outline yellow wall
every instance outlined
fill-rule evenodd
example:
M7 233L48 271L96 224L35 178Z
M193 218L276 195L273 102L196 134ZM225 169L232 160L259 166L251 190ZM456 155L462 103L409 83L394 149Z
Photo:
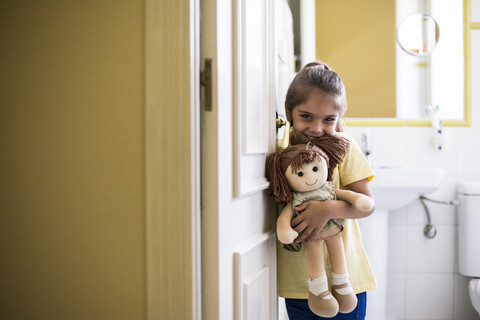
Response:
M145 301L145 238L144 47L144 3L140 0L67 1L63 0L33 1L1 0L0 5L0 138L0 208L1 220L0 243L1 250L0 265L0 319L142 319L146 318Z
M316 50L318 59L327 63L338 72L346 86L348 104L347 117L396 117L395 78L395 0L344 1L316 0Z

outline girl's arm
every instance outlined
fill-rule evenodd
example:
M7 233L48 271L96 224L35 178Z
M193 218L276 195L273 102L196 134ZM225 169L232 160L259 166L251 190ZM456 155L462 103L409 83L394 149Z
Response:
M375 209L375 206L369 211L361 211L352 205L345 201L339 200L330 200L326 201L308 201L295 208L299 211L305 210L291 221L292 228L300 234L294 241L299 243L303 241L309 242L320 239L321 231L328 221L332 219L357 219L366 217L373 213ZM373 199L373 193L369 182L367 178L366 178L345 186L347 189L353 191L364 194Z

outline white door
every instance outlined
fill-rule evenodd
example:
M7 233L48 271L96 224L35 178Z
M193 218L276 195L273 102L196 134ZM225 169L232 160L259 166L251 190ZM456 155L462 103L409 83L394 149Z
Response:
M266 190L268 183L264 176L265 155L275 149L275 105L276 53L274 20L275 0L201 0L201 62L212 58L212 110L203 109L201 122L202 170L202 306L203 319L275 319L277 300L276 290L275 209ZM206 96L204 87L201 96Z

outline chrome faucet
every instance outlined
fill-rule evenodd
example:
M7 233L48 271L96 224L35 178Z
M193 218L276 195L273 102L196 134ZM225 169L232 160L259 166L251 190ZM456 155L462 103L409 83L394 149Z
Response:
M363 133L362 136L362 150L365 156L370 163L370 156L372 152L372 144L371 133Z

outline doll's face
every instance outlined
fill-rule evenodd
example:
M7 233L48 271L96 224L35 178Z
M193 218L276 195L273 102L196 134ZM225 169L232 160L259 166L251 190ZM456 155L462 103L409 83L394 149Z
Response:
M299 192L303 192L312 191L317 189L323 186L326 181L327 177L327 165L325 159L321 158L321 161L315 161L308 164L304 164L302 168L295 173L294 174L291 166L288 167L285 174L288 183L290 187L293 191Z

